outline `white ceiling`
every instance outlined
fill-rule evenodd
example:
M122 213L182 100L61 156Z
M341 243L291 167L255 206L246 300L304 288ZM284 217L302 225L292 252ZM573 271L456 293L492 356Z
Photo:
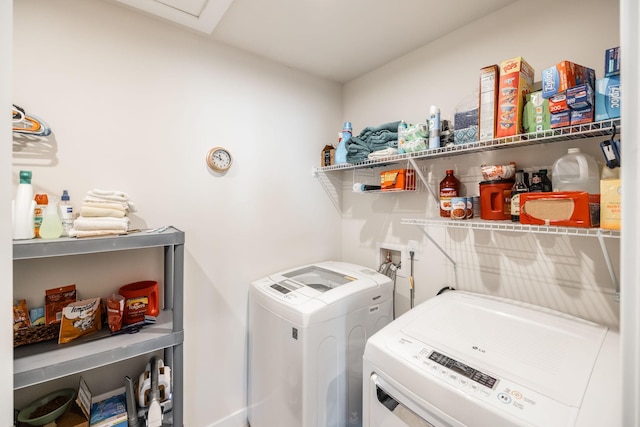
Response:
M347 82L467 24L518 0L116 0L119 2L170 21L195 29L224 44L257 54L285 65L341 83Z

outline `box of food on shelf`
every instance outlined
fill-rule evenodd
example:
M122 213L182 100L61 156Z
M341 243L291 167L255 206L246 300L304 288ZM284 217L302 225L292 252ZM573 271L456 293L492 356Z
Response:
M522 116L525 99L525 95L531 91L533 85L534 73L534 69L521 57L517 57L502 62L500 65L500 70L497 111L498 119L496 137L505 137L515 135L522 132Z
M602 229L615 230L620 230L621 226L621 180L618 178L614 179L605 179L600 181L601 197L600 226Z
M495 139L497 115L496 117L497 107L497 98L499 79L499 68L496 64L491 66L483 67L480 71L480 75L479 92L480 90L478 116L479 139L484 140Z
M578 191L564 191L562 192L530 192L520 194L520 223L525 224L560 226L590 228L600 226L600 196Z
M398 191L400 190L411 191L416 189L415 170L411 169L396 169L394 170L388 170L380 173L380 183L382 191Z

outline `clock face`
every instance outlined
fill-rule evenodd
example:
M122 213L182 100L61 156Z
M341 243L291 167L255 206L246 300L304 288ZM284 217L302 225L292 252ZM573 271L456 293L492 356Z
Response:
M210 168L217 171L225 171L229 169L232 163L232 159L231 155L229 151L223 148L219 147L215 147L208 152L207 157L207 163Z

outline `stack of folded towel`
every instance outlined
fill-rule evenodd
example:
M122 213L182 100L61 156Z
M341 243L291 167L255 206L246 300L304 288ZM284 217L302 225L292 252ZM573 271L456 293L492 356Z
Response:
M95 189L89 191L83 200L83 204L80 208L78 218L74 220L73 227L70 231L70 237L84 237L125 234L128 230L129 226L129 221L128 214L135 211L135 207L126 193L120 191Z

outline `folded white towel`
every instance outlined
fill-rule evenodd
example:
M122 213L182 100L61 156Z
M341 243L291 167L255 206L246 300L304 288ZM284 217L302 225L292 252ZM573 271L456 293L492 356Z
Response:
M123 209L104 208L82 205L79 214L84 217L108 217L121 218L125 216L127 212Z
M396 155L398 154L398 150L395 148L391 147L387 147L387 148L380 150L374 151L368 154L368 159L372 160L384 158Z
M123 208L128 210L130 212L135 212L136 210L135 205L130 201L127 193L121 191L113 190L106 190L95 189L88 191L82 202L88 203L93 202L105 202L121 204Z
M99 208L116 209L125 212L127 207L126 208L126 203L122 203L105 201L84 201L82 206Z
M106 217L89 217L79 216L73 223L73 228L77 231L81 230L85 231L90 230L118 230L126 232L129 226L129 218L125 217L120 218Z

